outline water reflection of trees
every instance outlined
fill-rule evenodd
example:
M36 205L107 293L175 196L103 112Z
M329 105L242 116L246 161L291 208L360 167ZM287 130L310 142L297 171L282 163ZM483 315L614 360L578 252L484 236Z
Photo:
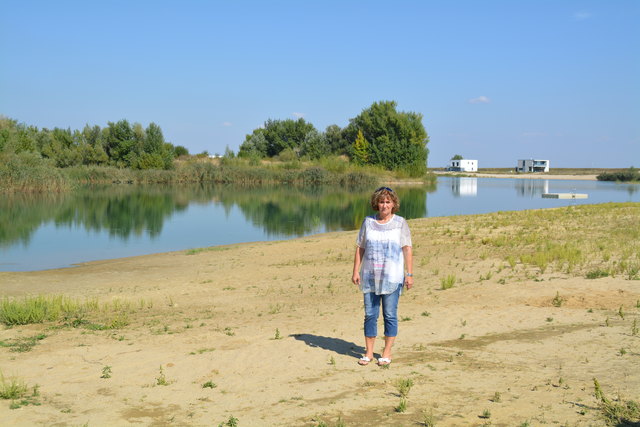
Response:
M86 187L67 194L13 194L0 196L0 246L9 246L18 243L27 244L38 228L50 222L59 227L81 227L88 231L107 232L112 236L125 240L133 235L147 235L153 238L161 233L164 222L176 212L183 211L192 203L202 204L221 203L228 213L236 205L250 223L262 227L268 234L300 235L312 232L323 226L327 231L357 229L365 216L372 213L369 204L371 189L356 191L343 188L327 187L298 187L292 186L264 187L212 186L193 185L189 186L120 186ZM426 192L435 190L435 185L430 188L397 188L401 203L401 215L409 219L426 216Z
M250 222L263 228L269 234L301 235L317 230L321 224L328 231L358 229L364 217L373 213L369 205L370 189L356 191L332 187L263 187L239 190L233 187L220 188L218 195L220 201L227 209L236 204ZM401 202L400 214L409 219L426 216L426 187L397 189ZM436 190L434 184L429 191Z
M72 203L66 204L59 209L54 219L56 226L64 226L69 225L80 226L89 231L101 231L105 230L112 236L126 239L132 235L141 235L146 234L152 237L159 235L162 230L164 220L175 212L185 210L190 200L180 197L179 188L146 186L133 186L131 187L118 187L116 191L112 189L103 189L99 191L95 189L84 189L75 194Z
M145 233L152 237L160 234L165 218L177 211L184 210L197 195L191 194L185 195L180 187L142 186L112 186L108 187L89 187L65 194L18 194L6 195L0 198L0 245L6 246L21 242L25 245L39 227L50 222L59 227L68 226L82 227L91 231L106 231L112 236L125 239L132 235L141 235ZM202 199L207 199L203 194Z
M13 194L5 194L0 197L0 246L22 243L26 245L37 228L50 220L57 210L57 207L65 203L69 196L68 194L50 193L41 194L23 193L17 193Z

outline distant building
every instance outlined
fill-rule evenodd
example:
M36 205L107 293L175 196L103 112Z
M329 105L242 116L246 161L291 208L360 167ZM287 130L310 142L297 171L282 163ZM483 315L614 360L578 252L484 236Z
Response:
M451 160L451 165L446 169L450 171L469 172L478 172L478 160L458 159L456 160Z
M549 172L549 160L527 159L517 161L516 172L523 172L527 173L534 172Z

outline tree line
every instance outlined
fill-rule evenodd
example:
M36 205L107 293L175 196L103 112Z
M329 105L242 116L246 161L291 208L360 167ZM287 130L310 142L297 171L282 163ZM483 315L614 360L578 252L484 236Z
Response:
M238 152L239 157L249 157L270 158L278 156L282 158L300 158L317 159L331 155L347 155L352 162L362 165L378 165L390 170L402 169L414 176L425 174L428 154L427 144L429 140L427 133L422 123L422 113L397 111L397 103L393 101L380 101L363 110L359 115L349 120L349 124L344 129L335 124L327 127L324 132L318 131L313 125L303 119L267 120L262 127L253 130L251 134L247 135Z
M86 125L82 130L55 128L51 130L46 128L40 129L34 126L22 124L13 119L0 117L0 153L35 153L44 158L51 159L57 167L63 168L81 165L101 165L135 169L172 169L175 156L188 153L188 149L165 141L161 128L154 122L145 127L138 123L131 124L126 120L108 123L107 127L93 126Z
M302 119L267 120L262 127L253 130L239 147L238 156L253 159L272 158L277 157L286 161L299 159L316 160L334 155L345 156L354 164L380 166L388 170L402 170L413 177L425 174L428 154L427 144L429 139L422 122L422 114L398 111L396 101L382 101L374 103L349 121L348 125L342 128L335 124L327 127L324 132L317 130L314 125ZM82 130L37 128L0 116L0 153L34 153L45 159L50 159L59 168L83 165L100 165L134 169L172 169L174 157L190 154L184 146L177 146L165 141L161 128L153 122L145 128L140 124L123 120L108 123L106 127L86 125ZM233 151L227 148L224 157L235 157Z

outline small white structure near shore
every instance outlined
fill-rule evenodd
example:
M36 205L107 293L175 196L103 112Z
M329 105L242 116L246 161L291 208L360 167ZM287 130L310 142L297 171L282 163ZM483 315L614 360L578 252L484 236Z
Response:
M549 172L549 160L529 159L517 160L516 172L524 172L528 173L535 172Z
M455 160L451 160L451 165L446 169L450 171L467 172L478 172L478 160L460 159Z
M588 194L580 193L543 193L541 198L560 199L586 199L588 198Z

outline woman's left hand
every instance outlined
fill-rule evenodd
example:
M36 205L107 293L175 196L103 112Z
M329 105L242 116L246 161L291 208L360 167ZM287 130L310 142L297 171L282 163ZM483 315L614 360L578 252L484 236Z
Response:
M404 284L405 284L407 290L411 289L413 286L413 277L411 276L406 276L404 280Z

